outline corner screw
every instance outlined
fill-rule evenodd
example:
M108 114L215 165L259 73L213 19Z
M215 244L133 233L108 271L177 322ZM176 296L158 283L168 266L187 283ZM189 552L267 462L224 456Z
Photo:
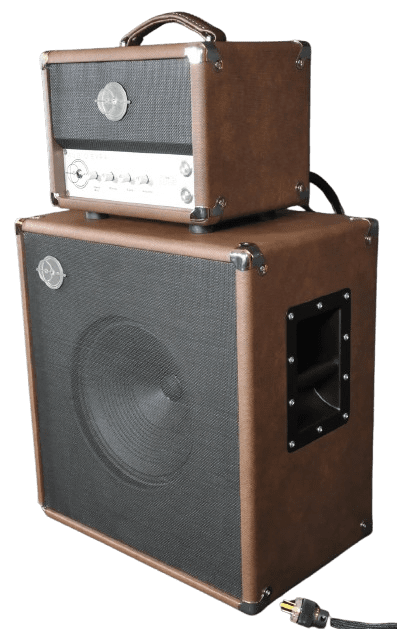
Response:
M302 68L303 70L304 64L304 60L300 58L301 59L297 59L296 64L297 68L301 70Z
M344 297L347 301L350 297L350 295L347 291L344 295Z
M321 434L323 432L323 428L322 426L318 426L317 428L317 432Z
M349 340L349 334L345 334L343 337L343 338L345 341Z
M370 236L366 236L365 239L365 241L367 245L371 245L372 241L372 237Z
M292 407L295 405L295 401L294 399L290 399L289 402L289 406Z
M293 356L291 356L288 358L288 362L291 364L292 364L296 361L295 360Z
M267 273L268 269L268 265L262 265L259 267L259 271L260 275L265 275Z
M348 413L344 413L342 417L343 417L344 420L347 420L349 418L349 414Z
M272 589L273 588L269 587L263 592L263 595L266 597L270 597L272 593Z
M216 61L214 65L215 65L215 68L219 71L223 69L223 64L222 60L217 60L219 61Z
M295 187L295 188L298 193L302 193L305 189L304 184L300 182L298 182Z
M374 528L372 523L371 520L362 520L362 522L360 522L360 527L364 535L370 535L372 532Z
M294 319L294 315L292 312L288 314L288 318L289 320L293 320Z
M323 307L323 306L322 302L318 302L317 305L317 307L320 311Z
M289 447L292 449L295 448L295 444L296 445L294 441L290 441L289 443Z
M344 375L343 373L343 378L346 382L349 378L349 375L346 373Z

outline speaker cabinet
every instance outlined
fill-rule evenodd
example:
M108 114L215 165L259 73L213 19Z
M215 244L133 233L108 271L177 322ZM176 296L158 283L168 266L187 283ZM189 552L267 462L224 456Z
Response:
M51 51L42 55L42 74L47 123L51 197L54 204L72 210L91 211L197 225L211 225L220 221L296 205L307 205L309 198L310 47L306 42L207 42L200 43L134 46L93 50Z
M100 221L87 221L81 212L63 212L18 221L17 227L40 504L48 515L173 576L251 615L259 610L372 531L371 495L375 302L377 244L376 221L295 211L280 211L263 220L196 237L180 225L152 223L115 217Z

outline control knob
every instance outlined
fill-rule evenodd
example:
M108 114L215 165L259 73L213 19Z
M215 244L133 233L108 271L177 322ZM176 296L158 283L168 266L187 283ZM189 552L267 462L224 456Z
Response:
M132 180L135 185L140 185L149 183L149 177L145 174L146 175L141 175L133 178L133 180Z
M100 177L100 181L104 181L104 182L108 181L112 181L114 180L114 176L112 172L107 172L109 173L102 173Z
M131 182L131 177L129 173L123 173L118 176L118 182L121 183L127 183Z

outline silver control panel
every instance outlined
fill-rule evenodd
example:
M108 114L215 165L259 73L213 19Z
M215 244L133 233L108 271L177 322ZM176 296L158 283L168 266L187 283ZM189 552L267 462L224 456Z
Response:
M94 151L74 149L64 150L64 164L66 188L70 196L84 198L161 206L194 209L194 186L193 157L163 154L117 152L109 151Z

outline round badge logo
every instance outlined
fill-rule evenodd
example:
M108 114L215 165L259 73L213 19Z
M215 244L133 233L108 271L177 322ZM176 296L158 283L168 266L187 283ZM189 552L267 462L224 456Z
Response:
M51 256L47 256L40 261L38 266L37 271L41 280L51 289L59 289L61 286L66 275L64 274L63 269L59 261L55 257Z
M122 119L127 111L127 107L130 102L124 89L118 82L110 82L100 91L96 100L97 105L100 112L105 115L108 120L114 121L118 121Z

